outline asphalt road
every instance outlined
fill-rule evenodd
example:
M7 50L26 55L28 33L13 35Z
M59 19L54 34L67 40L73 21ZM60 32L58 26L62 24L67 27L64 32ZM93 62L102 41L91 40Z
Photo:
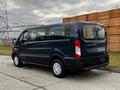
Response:
M8 56L0 56L0 90L120 90L120 73L116 73L105 71L97 70L93 70L89 72L85 73L79 73L71 74L66 77L62 79L55 78L50 71L46 68L41 67L32 65L28 65L24 67L20 68L14 66L12 61L10 57Z

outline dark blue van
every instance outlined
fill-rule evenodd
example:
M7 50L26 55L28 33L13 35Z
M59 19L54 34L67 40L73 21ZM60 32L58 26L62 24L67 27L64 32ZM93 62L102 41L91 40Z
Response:
M73 22L71 23L66 23L50 25L41 26L39 27L29 28L23 31L19 37L16 41L13 48L12 54L12 58L15 66L22 66L22 65L27 63L50 67L53 74L57 77L62 77L65 75L65 71L68 70L76 71L77 70L89 70L94 68L103 67L109 64L109 59L107 49L107 41L105 29L101 24L94 23L88 22Z

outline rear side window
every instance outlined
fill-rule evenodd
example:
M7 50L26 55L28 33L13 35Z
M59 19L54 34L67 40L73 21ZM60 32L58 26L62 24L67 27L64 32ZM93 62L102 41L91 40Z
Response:
M51 40L54 39L52 40L59 39L65 39L65 38L70 36L72 32L71 31L71 27L69 26L57 26L53 27L50 27L48 35L50 40L51 38Z
M34 29L30 31L29 34L29 41L40 41L45 40L46 30L47 29Z

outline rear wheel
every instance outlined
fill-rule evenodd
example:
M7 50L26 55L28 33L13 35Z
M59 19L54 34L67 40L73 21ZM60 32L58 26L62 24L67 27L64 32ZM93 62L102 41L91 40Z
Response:
M23 64L17 55L14 55L13 62L16 67L24 66L23 65Z
M65 76L65 69L63 63L60 61L62 60L56 59L52 62L51 66L51 70L54 76L60 78Z

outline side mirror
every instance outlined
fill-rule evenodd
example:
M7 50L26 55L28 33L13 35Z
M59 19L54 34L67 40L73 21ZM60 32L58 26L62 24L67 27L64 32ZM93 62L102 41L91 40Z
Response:
M12 43L14 46L17 40L15 39L14 40L13 38Z

